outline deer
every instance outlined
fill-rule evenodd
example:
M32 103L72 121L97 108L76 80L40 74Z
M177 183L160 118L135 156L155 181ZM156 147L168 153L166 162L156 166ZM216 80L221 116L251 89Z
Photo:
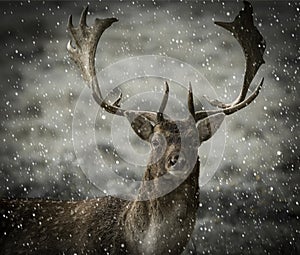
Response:
M98 197L77 201L62 201L32 198L22 199L0 199L0 254L169 254L180 254L185 250L194 230L200 197L199 184L200 162L198 154L198 147L214 135L226 117L248 106L257 98L264 81L263 77L255 89L248 95L250 85L264 61L263 56L266 44L264 39L253 22L253 6L244 0L244 6L232 22L214 22L218 25L231 32L243 49L246 62L243 84L239 96L231 103L224 103L218 100L209 100L214 107L208 110L195 110L192 87L190 83L187 95L187 106L189 113L185 119L172 119L164 113L168 101L169 87L167 81L158 111L140 111L121 108L122 94L111 104L102 95L95 68L95 55L98 43L104 31L118 20L114 18L96 19L92 26L88 26L86 22L88 7L83 10L78 27L74 27L71 14L68 21L68 29L72 38L67 45L67 51L82 75L83 79L91 89L93 97L97 104L107 112L128 119L132 129L139 137L150 145L151 153L137 197L133 200L127 200L111 196ZM163 195L157 195L162 186L176 183L174 189Z

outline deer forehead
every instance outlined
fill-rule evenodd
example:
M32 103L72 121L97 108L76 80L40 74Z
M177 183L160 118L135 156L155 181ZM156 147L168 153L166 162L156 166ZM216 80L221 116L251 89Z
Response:
M168 144L197 143L199 139L195 124L191 122L187 121L172 121L168 120L158 124L154 127L154 133L156 133L162 135L166 140Z

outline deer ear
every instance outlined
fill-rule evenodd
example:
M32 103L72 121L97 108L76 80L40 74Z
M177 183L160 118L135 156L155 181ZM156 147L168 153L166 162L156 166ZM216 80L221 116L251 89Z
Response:
M223 113L219 113L207 117L197 122L196 126L198 130L199 134L200 143L201 143L211 138L219 128L221 125L225 117L225 114Z
M135 132L142 140L149 141L150 136L153 134L154 125L150 119L143 115L130 112L126 112L125 114L130 123L132 128Z

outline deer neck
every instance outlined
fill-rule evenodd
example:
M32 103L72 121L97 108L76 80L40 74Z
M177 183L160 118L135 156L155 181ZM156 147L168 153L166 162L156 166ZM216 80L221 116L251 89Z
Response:
M157 254L167 247L170 249L177 249L177 253L181 253L180 249L185 246L188 241L182 238L182 236L189 237L192 233L196 219L196 214L199 204L198 200L199 194L199 186L198 182L199 174L199 158L197 162L189 176L176 188L167 194L153 199L142 201L137 200L131 202L123 216L123 223L127 234L128 246L144 252L144 254ZM166 235L169 239L169 243L165 243L163 248L161 247L160 238L164 238ZM140 188L140 192L147 192L149 187L146 188L143 183ZM177 236L177 233L183 232L187 232L183 235ZM176 247L170 247L176 243ZM147 176L147 172L146 170L145 179ZM179 248L178 243L182 244ZM164 254L168 253L168 249L165 252Z

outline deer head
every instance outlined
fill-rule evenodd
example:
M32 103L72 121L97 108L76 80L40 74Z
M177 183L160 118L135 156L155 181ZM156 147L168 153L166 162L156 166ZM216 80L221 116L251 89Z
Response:
M217 100L208 100L214 106L218 108L214 110L204 110L196 111L194 105L192 87L190 83L187 99L187 105L189 110L189 114L184 120L174 120L169 118L164 112L168 101L169 91L169 86L167 82L165 84L165 92L160 106L157 112L147 111L139 111L120 108L120 104L122 97L122 93L112 104L108 103L102 95L98 82L95 69L95 55L98 42L103 32L115 22L118 21L116 18L96 19L94 25L89 27L86 23L86 19L88 7L83 10L78 27L74 27L72 23L72 16L69 17L68 28L72 37L67 46L70 56L78 67L84 79L92 90L93 97L98 104L107 112L127 118L130 122L133 130L139 137L151 145L151 154L145 176L144 180L152 180L158 177L165 176L166 179L173 177L180 179L184 178L195 168L200 166L196 163L198 160L197 150L201 143L212 137L221 125L226 115L229 115L240 110L253 102L257 96L263 84L263 78L252 94L247 97L249 87L260 66L264 63L263 56L265 48L265 41L253 23L253 12L252 7L249 2L244 2L245 7L233 21L228 23L224 22L214 22L218 25L231 32L243 49L246 60L246 68L242 88L239 96L231 103L224 103Z
M0 238L1 254L124 254L180 254L185 249L194 229L199 201L199 186L198 181L200 164L197 151L199 146L214 135L226 116L238 111L252 103L257 96L263 83L263 79L252 94L247 96L249 87L260 66L264 63L263 56L265 48L265 43L260 33L253 24L252 7L248 2L244 2L245 7L231 23L215 22L231 32L243 48L246 60L246 67L243 85L239 96L231 103L223 103L215 99L210 103L218 108L214 110L195 110L191 84L187 95L187 107L189 111L185 119L177 120L171 118L164 113L168 101L169 87L167 83L161 103L157 112L128 110L120 107L121 95L111 104L105 100L101 93L95 70L95 54L97 45L101 35L111 24L118 20L114 18L104 19L97 19L91 28L86 25L87 7L82 13L78 27L72 26L72 15L69 19L68 26L72 39L68 44L67 48L71 57L75 62L88 86L91 87L94 99L107 112L127 118L130 122L133 130L139 137L151 145L151 154L139 192L139 196L131 201L109 196L81 201L55 201L35 199L21 200L0 200ZM161 190L171 182L174 189L160 196Z

